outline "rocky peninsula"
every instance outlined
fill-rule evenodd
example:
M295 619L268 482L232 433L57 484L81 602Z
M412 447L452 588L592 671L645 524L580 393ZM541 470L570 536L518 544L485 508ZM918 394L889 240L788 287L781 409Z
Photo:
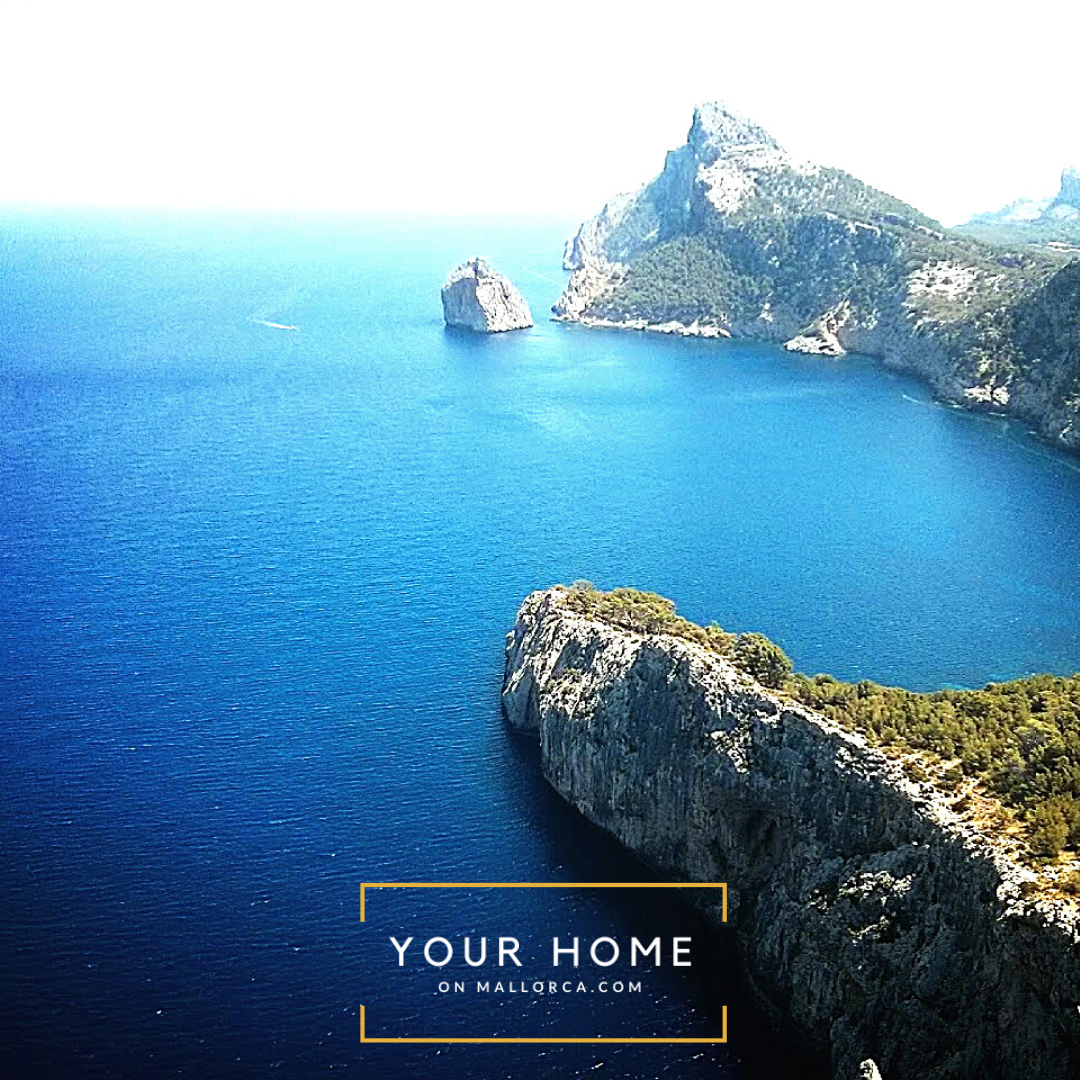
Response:
M486 260L476 257L456 267L441 290L441 295L446 325L484 333L502 332L534 326L527 303L512 283L503 275L494 270Z
M1064 1080L1080 1075L1080 920L1075 905L1039 892L1037 872L933 785L913 778L898 758L747 673L745 660L774 686L785 671L756 635L740 635L731 656L745 654L742 668L694 635L644 631L597 616L568 589L556 588L528 596L507 639L503 707L510 727L540 740L542 774L586 819L610 833L660 872L682 880L727 881L729 919L757 994L783 1026L831 1053L836 1079L880 1073L884 1080L955 1080L959 1078Z
M942 400L970 408L996 411L1024 419L1056 445L1080 450L1080 264L1075 251L995 246L944 228L911 206L838 170L793 160L767 131L718 102L697 107L685 145L668 153L661 173L638 191L615 197L566 244L563 264L572 276L553 310L557 318L580 323L716 337L731 336L775 342L793 350L835 356L850 350L878 357L887 365L922 375ZM1065 175L1061 200L1071 193L1072 174Z

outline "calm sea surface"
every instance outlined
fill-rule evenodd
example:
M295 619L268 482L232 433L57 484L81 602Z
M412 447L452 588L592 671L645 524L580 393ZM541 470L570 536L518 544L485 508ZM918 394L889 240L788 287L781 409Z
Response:
M691 975L645 970L639 995L438 994L435 968L396 969L388 935L516 935L545 978L551 936L694 933L693 918L672 899L610 892L368 892L368 922L359 923L361 881L645 881L648 873L580 823L538 780L534 750L503 731L498 704L504 635L529 590L576 578L651 588L674 597L686 616L776 638L803 669L929 688L1080 668L1080 474L1077 461L1054 454L1016 425L936 407L919 384L859 359L801 358L770 347L586 330L545 321L562 281L558 254L573 222L303 219L8 212L0 217L0 1013L5 1075L172 1077L361 1075L365 1077L770 1077L774 1065L730 956L703 952ZM519 284L539 321L532 331L484 339L445 331L437 292L450 266L479 251ZM371 1035L716 1035L718 1001L730 1005L728 1047L360 1046L360 1005ZM456 961L443 977L476 980Z

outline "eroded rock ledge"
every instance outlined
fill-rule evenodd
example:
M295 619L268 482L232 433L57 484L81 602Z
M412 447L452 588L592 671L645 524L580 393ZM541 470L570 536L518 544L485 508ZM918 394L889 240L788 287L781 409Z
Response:
M850 1078L872 1056L886 1080L975 1078L1062 1080L1080 1075L1080 920L1072 907L1024 897L1032 872L1015 864L995 842L952 812L945 798L906 778L901 766L850 731L758 684L715 654L681 638L633 633L567 609L565 592L555 589L529 595L507 640L503 706L510 726L540 739L542 772L555 789L585 816L660 870L685 879L729 882L729 912L750 977L778 1020L831 1051L836 1077Z

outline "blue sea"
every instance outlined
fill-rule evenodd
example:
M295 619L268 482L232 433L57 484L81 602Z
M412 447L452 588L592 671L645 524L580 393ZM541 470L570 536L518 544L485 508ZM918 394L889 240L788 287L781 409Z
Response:
M504 637L530 590L579 578L662 591L691 619L769 634L803 669L928 689L1080 668L1080 466L1009 422L941 408L918 382L857 357L815 359L764 346L583 329L545 319L564 279L558 260L571 220L362 220L345 217L5 210L0 216L0 1022L5 1077L425 1077L770 1078L783 1062L812 1077L811 1049L779 1046L764 1031L727 940L710 941L675 894L616 890L368 890L361 923L361 882L645 882L650 872L585 825L539 779L535 748L504 730L499 705ZM458 960L441 970L414 961L429 936L519 937L526 966L507 980L549 975L550 937L693 936L695 966L640 971L641 993L600 993L601 968L580 968L588 993L440 993L438 981L477 980ZM438 291L451 266L479 252L522 288L538 324L526 332L481 338L444 329ZM370 1036L715 1036L728 1004L729 1043L722 1046L360 1044L360 1007ZM388 937L416 939L401 969Z

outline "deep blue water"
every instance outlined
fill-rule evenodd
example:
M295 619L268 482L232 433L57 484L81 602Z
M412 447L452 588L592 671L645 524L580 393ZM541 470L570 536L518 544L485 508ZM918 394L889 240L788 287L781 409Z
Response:
M431 970L394 970L388 934L517 934L529 953L550 936L692 932L693 919L678 903L643 893L370 893L368 923L359 923L360 882L646 880L647 873L589 830L542 785L531 748L503 731L498 704L503 639L526 592L575 577L652 588L672 596L690 618L769 633L806 669L926 688L1080 668L1080 471L1014 425L938 408L919 384L856 358L823 361L756 346L584 330L545 321L562 279L557 258L571 222L490 221L413 222L9 212L0 217L0 1016L7 1075L307 1077L327 1073L458 1078L554 1076L770 1076L770 1063L731 958L645 974L638 998L438 996ZM540 322L532 331L483 339L444 331L437 290L451 265L480 251L518 282ZM369 1034L716 1034L715 1001L729 1003L729 1047L360 1047L359 1005L367 1004Z

